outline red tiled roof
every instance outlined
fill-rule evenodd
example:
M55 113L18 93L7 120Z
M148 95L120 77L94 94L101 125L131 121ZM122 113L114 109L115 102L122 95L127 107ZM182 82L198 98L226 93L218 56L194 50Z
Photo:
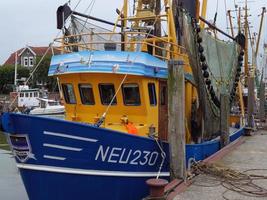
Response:
M10 65L15 64L15 59L16 53L17 51L17 55L18 55L22 52L24 48L22 48L20 49L11 54L7 60L5 61L4 65Z
M24 48L22 48L14 52L13 52L5 62L4 65L14 65L15 63L15 59L16 53L17 51L18 57L19 60L19 54L22 53L25 48L28 48L26 47ZM43 56L49 47L33 47L29 46L29 47L36 55L37 56ZM58 54L61 52L57 49L53 48L54 54ZM52 51L50 48L47 54L48 55L52 55Z

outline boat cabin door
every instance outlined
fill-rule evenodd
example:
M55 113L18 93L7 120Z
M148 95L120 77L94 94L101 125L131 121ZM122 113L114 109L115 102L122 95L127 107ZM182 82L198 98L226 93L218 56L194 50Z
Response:
M167 81L163 80L160 80L159 83L159 117L158 121L159 125L158 124L159 135L159 139L167 141L168 135L168 96Z

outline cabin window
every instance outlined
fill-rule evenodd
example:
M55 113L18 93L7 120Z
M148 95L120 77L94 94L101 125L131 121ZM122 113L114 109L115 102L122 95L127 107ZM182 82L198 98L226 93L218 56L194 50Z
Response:
M29 66L32 67L34 63L33 61L33 57L29 57Z
M115 94L115 89L113 84L99 84L99 88L101 100L101 103L104 105L109 105L113 98ZM115 97L111 105L116 105L117 103L117 101L116 97Z
M160 96L161 95L160 101L161 105L166 105L167 101L166 103L167 99L166 96L167 98L167 87L165 86L163 86L161 92Z
M76 101L73 85L71 84L62 84L62 88L65 100L66 103L69 104L75 104L76 102Z
M32 97L32 93L30 93L30 97Z
M28 57L24 57L24 66L28 66Z
M154 83L148 83L148 87L149 97L150 105L155 106L157 105L157 99L155 85Z
M123 96L123 100L125 105L133 106L137 106L141 104L139 89L139 88L138 84L123 84L122 87Z
M38 95L38 93L36 92L34 92L34 97L37 97Z
M29 97L29 93L25 93L25 96L26 98Z
M90 105L94 105L95 103L93 92L93 89L91 84L79 84L79 90L82 104Z
M20 93L20 97L24 97L24 93Z

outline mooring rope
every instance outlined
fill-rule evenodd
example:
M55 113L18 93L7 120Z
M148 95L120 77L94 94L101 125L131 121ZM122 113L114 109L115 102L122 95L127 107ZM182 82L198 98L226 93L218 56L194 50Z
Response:
M267 188L263 187L254 181L266 180L267 176L254 174L248 174L248 172L255 171L267 171L267 169L249 169L242 172L214 164L210 164L202 162L195 162L191 167L191 173L195 175L201 175L199 174L211 176L213 181L218 181L220 184L203 185L205 184L195 184L196 186L207 187L215 187L220 185L227 189L222 195L225 200L231 200L225 196L226 193L231 191L245 196L252 197L267 197Z

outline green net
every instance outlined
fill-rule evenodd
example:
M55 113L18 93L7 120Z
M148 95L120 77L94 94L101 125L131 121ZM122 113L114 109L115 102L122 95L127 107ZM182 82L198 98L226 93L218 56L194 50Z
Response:
M204 47L204 54L206 58L211 81L216 93L218 96L222 93L226 94L230 94L232 87L233 82L236 71L236 67L238 63L237 56L238 58L238 45L234 42L225 42L217 39L210 34L213 34L209 32L205 31L201 31L200 35L204 41L200 44Z
M195 30L195 25L193 19L184 12L182 19L183 29L183 41L186 48L192 70L197 87L199 96L199 102L204 123L204 139L209 139L219 134L220 126L220 122L219 118L220 114L220 107L215 103L214 99L220 100L220 94L228 94L229 96L235 83L235 79L238 63L239 47L236 42L226 42L215 38L213 33L206 30L201 30L198 34ZM208 78L205 79L202 67L199 49L199 44L197 41L198 36L202 38L202 42L200 44L204 50L203 54L205 58L205 62L207 65ZM211 85L215 94L215 98L212 98L210 90L206 83L207 79L211 81Z

